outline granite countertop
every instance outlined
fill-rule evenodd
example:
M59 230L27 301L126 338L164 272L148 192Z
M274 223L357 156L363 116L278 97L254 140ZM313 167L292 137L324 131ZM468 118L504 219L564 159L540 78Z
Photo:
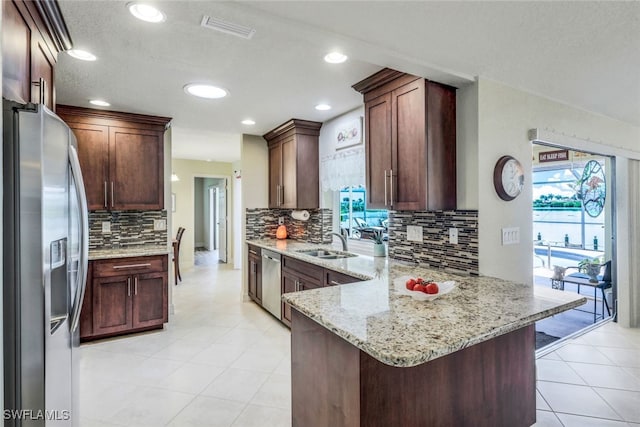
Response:
M167 255L170 251L166 245L136 245L122 248L106 249L89 249L89 260L95 260L116 258L145 256L162 255Z
M363 256L334 260L323 260L296 252L303 249L316 248L331 248L330 245L304 243L288 240L247 240L248 243L334 270L369 279L361 282L285 294L281 298L297 310L383 363L399 367L415 366L532 324L536 321L584 304L586 299L573 293L483 276L465 276L422 267L388 259ZM452 292L432 301L418 301L401 294L395 287L403 288L407 276L420 277L438 282L454 280L457 286Z

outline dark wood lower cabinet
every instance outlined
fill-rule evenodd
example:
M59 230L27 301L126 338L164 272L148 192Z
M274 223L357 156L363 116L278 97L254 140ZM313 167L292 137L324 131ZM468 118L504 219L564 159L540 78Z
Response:
M250 245L248 251L248 296L257 303L262 305L262 278L261 249Z
M535 423L535 332L531 325L414 367L402 368L385 365L294 309L292 315L292 423L293 427L310 426L356 427L421 426L491 427L500 426L527 427Z
M117 277L99 278L93 279L93 299L92 303L93 319L93 335L111 334L131 329L132 323L131 286L129 276L115 276Z
M168 282L167 255L155 256L90 261L89 274L81 314L80 335L82 341L150 329L162 328L164 323L168 322Z

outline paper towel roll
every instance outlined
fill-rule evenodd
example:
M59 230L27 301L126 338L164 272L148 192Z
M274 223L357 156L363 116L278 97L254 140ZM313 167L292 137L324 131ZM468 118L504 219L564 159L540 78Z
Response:
M304 221L308 221L310 217L309 211L305 210L293 210L290 216L294 219Z

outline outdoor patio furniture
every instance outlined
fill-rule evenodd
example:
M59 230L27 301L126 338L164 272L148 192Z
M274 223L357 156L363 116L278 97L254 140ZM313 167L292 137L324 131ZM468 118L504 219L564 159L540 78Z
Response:
M598 317L604 318L604 311L606 307L607 315L611 316L610 308L605 295L605 289L608 289L612 287L611 268L611 262L610 260L600 266L605 268L602 275L598 275L598 282L591 282L588 275L583 273L573 273L559 277L554 276L552 279L552 288L564 290L564 285L567 283L572 283L577 285L577 292L580 293L580 286L589 286L593 288L594 292L594 306L593 311L595 324ZM602 296L602 313L599 317L597 314L597 290L600 289ZM567 267L565 271L569 269L576 269L579 267Z

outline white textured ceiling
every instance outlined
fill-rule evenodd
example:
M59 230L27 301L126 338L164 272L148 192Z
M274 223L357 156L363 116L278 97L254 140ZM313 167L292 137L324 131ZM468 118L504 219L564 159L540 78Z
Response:
M85 106L90 98L105 98L113 104L109 109L174 117L173 157L231 161L239 159L241 133L262 134L292 117L322 122L358 106L363 98L349 86L381 68L390 67L457 86L465 85L478 75L584 109L640 126L640 2L526 1L502 2L418 2L378 1L330 2L313 1L257 2L155 1L168 17L163 24L146 24L131 17L122 1L59 1L76 48L87 48L100 58L91 64L61 54L56 78L58 103ZM199 27L204 13L257 29L254 38L247 40ZM231 95L222 100L202 100L184 94L183 85L194 81L215 83L228 89ZM351 57L346 64L330 65L323 62L322 55L336 47ZM312 106L323 101L334 106L330 112L317 112ZM247 116L258 122L251 128L239 123Z

